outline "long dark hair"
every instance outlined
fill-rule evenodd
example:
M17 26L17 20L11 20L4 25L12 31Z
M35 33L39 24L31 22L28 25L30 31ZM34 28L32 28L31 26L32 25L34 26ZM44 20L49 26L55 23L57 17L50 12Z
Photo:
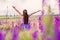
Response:
M27 13L27 10L25 9L23 10L23 14L24 18L23 16L24 22L24 24L28 24L28 21L29 17Z
M27 10L25 8L23 11L23 16L27 16L28 14L27 15Z

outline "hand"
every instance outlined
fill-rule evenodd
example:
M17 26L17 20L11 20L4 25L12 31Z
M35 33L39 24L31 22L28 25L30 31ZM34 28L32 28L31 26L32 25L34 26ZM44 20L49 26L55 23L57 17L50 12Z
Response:
M15 8L15 6L11 6L14 8Z

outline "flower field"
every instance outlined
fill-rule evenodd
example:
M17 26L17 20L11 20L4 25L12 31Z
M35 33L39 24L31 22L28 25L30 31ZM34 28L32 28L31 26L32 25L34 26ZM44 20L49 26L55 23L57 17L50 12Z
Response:
M0 16L0 40L60 40L60 24L59 26L60 22L60 17L59 16L45 15L41 17L39 16L33 16L29 18L29 24L28 29L26 29L24 30L23 18L19 17L13 17L15 16L11 17L6 17L8 18Z

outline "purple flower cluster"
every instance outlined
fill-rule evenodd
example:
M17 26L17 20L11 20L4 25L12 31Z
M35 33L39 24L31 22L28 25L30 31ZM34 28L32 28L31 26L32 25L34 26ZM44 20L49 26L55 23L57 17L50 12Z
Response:
M13 28L12 33L12 40L17 40L18 36L18 25L17 25Z
M60 17L56 16L58 17L55 17L55 23L54 28L55 36L56 40L60 40L60 29L59 31L60 23Z
M0 32L0 40L3 40L3 37L1 29Z
M1 29L0 32L0 40L4 40L5 39L5 35L4 37L5 33L4 35Z
M38 31L36 31L32 33L33 40L36 40L37 39L37 35Z
M41 17L38 18L39 25L39 29L43 32L44 29L43 26L41 22Z

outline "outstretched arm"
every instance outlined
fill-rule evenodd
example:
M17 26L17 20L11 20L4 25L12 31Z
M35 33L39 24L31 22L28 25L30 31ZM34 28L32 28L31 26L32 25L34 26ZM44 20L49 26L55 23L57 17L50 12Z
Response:
M39 11L34 12L29 15L30 16L36 13L41 11L42 10L37 10Z
M16 6L12 6L15 10L18 14L19 12L19 15L24 16L14 7Z

